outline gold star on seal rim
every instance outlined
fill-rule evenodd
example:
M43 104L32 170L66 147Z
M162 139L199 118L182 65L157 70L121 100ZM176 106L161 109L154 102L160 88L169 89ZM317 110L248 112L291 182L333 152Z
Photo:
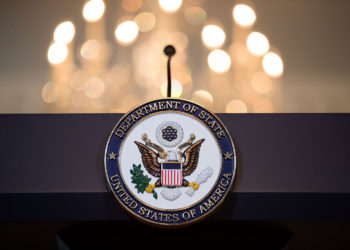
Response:
M116 160L116 154L114 152L110 152L112 153L108 154L110 160Z
M231 159L231 158L233 154L228 152L224 154L225 158L225 160L227 160Z

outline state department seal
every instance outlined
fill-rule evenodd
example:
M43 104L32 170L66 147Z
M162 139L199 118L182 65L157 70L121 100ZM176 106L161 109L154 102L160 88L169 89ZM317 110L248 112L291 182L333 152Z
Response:
M111 191L122 206L129 212L137 218L154 225L167 226L182 226L190 224L212 213L222 202L229 192L234 181L236 166L236 152L230 134L222 123L215 115L204 108L192 102L179 99L167 98L152 101L144 104L134 109L122 117L113 130L107 143L105 154L105 169L107 181Z

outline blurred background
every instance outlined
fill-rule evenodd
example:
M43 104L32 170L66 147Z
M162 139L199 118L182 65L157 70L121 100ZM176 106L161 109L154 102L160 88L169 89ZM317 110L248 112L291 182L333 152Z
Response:
M350 112L350 30L350 1L310 0L306 1L256 0L245 1L173 0L33 0L29 1L3 0L0 4L0 27L1 32L0 47L0 113L78 113L113 112L122 113L143 102L166 95L166 57L163 53L163 48L170 43L178 50L172 61L172 72L173 96L191 100L203 105L216 112L241 113L308 112Z

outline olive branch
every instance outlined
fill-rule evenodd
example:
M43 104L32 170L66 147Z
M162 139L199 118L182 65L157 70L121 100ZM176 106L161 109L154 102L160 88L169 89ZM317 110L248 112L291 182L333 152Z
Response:
M136 184L135 187L137 189L138 193L144 193L145 190L148 186L151 180L148 176L143 174L143 170L141 170L141 164L137 165L133 164L133 168L129 171L132 175L131 179L133 184ZM157 193L153 190L152 191L153 196L156 200L158 197Z

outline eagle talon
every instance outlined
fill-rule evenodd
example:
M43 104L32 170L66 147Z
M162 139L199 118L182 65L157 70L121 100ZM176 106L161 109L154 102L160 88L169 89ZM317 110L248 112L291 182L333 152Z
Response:
M168 152L159 152L159 157L162 159L166 159L167 155L168 157Z
M145 189L146 192L151 193L152 193L154 188L155 188L155 185L153 184L149 184Z
M192 182L188 184L188 186L192 186L193 189L196 190L199 188L199 184L195 182Z

